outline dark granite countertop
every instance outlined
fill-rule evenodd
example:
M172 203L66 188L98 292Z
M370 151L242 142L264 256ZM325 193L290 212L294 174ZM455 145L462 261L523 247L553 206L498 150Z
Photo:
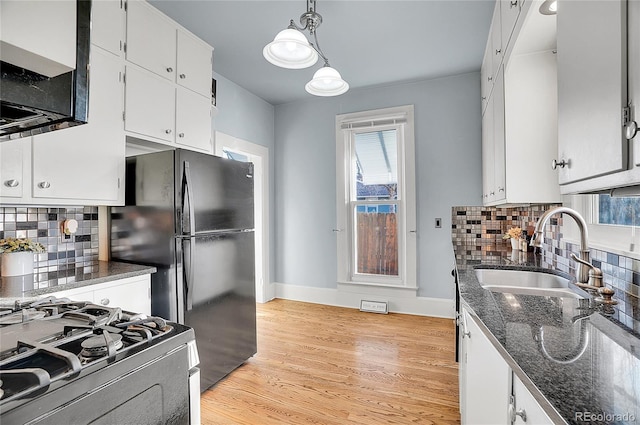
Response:
M475 272L475 268L502 268L520 270L531 270L562 274L545 265L538 254L513 251L505 246L493 246L482 249L459 245L454 247L461 301L481 322L481 327L507 362L553 420L558 423L581 424L640 424L640 337L638 333L640 317L635 317L631 328L616 320L620 308L637 311L637 306L628 306L629 300L621 299L619 305L606 308L591 298L583 299L563 297L539 296L492 292L481 287Z
M12 304L17 300L24 301L51 293L75 288L88 286L107 282L156 272L156 267L109 261L97 261L89 265L79 268L19 276L6 277L0 277L0 304L7 305Z

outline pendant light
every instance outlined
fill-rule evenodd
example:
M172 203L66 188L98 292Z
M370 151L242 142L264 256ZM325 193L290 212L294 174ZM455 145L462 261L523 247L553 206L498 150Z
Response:
M271 43L267 44L263 50L263 55L268 62L280 67L290 69L300 69L309 67L315 64L320 56L324 61L324 66L315 73L313 79L306 84L305 89L311 94L318 96L334 96L342 94L348 90L349 86L342 78L338 71L331 67L327 58L322 51L318 43L316 31L322 22L322 17L316 11L316 0L307 0L307 11L301 15L300 20L302 27L298 27L291 19L288 28L279 32ZM308 40L302 31L308 31L313 38L315 44Z

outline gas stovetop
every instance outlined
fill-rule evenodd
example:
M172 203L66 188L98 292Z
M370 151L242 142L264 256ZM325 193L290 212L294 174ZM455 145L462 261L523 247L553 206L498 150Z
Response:
M85 302L74 302L67 299L49 298L25 304L16 303L15 308L0 310L0 406L18 399L30 398L47 391L53 386L59 386L79 376L117 362L147 348L173 333L175 325L168 324L164 319L123 311L119 308L109 308Z

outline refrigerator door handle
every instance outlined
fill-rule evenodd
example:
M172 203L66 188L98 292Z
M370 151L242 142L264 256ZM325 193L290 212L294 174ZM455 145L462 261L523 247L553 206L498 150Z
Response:
M189 213L189 234L194 236L195 232L195 211L193 203L193 196L191 188L191 180L190 166L188 161L184 161L183 168L182 191L182 203L181 207L182 211L182 233L184 233L185 203L188 203Z
M195 238L186 238L182 239L183 248L182 253L183 266L185 270L184 275L184 280L183 289L186 300L186 311L192 310L193 306L193 281L192 279L195 268L195 255L196 243ZM189 257L188 264L186 260L187 250L184 246L185 242L189 243L188 255Z

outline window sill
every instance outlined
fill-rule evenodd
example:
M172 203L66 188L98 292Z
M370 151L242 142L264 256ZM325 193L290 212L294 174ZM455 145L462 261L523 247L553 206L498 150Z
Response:
M412 298L417 296L418 286L403 286L387 284L362 282L344 281L337 281L337 287L338 291L357 293L367 293L373 295L401 297L410 297Z

